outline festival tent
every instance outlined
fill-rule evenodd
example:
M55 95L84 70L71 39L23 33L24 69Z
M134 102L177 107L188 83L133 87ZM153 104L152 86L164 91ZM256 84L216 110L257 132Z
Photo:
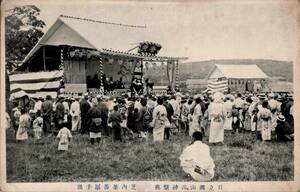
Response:
M59 91L61 80L62 74L63 76L62 71L51 71L46 72L40 72L24 73L14 74L10 75L10 85L11 97L14 98L20 98L26 95L33 98L44 97L47 95L49 95L54 98L57 96L57 92Z
M208 91L214 92L219 91L223 92L232 91L240 92L251 91L263 91L266 86L266 81L268 77L257 65L233 64L216 64L208 75Z

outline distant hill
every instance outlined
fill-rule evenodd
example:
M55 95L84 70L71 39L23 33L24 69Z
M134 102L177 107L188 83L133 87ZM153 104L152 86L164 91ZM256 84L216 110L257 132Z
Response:
M212 69L215 63L216 64L257 64L268 76L272 77L279 76L283 77L288 81L292 82L293 80L293 63L288 61L269 60L259 59L229 59L227 60L212 60L193 62L182 63L179 65L180 75L180 80L184 81L188 79L201 79L206 78L208 74Z

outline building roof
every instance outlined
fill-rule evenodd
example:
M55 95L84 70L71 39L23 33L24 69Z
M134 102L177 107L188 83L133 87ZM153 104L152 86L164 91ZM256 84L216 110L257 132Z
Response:
M150 41L155 41L151 35L151 30L143 26L132 25L108 22L82 18L69 16L60 15L56 21L49 29L41 38L34 48L28 54L23 61L24 64L29 59L44 45L50 45L54 46L65 45L94 49L99 51L103 51L107 53L107 50L112 50L119 51L125 53L134 47L138 45L139 42Z
M199 85L200 84L207 85L207 79L187 79L186 82L187 85L192 85L196 84Z
M269 77L256 65L252 65L234 64L235 65L227 64L216 64L212 71L209 73L208 77L209 79L214 78L221 78L223 77L235 79L265 79Z
M269 83L270 90L273 92L281 92L288 93L293 92L293 83L291 82L281 81L277 81L279 82L273 82Z

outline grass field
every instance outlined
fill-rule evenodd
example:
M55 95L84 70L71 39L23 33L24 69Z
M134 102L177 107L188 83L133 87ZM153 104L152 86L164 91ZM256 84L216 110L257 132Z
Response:
M120 180L156 180L179 181L191 181L191 178L184 173L179 165L180 165L179 157L184 147L190 143L190 139L186 136L173 136L172 139L161 144L154 143L150 140L146 141L142 139L120 143L113 143L110 138L103 138L100 144L94 146L90 145L88 136L75 135L72 141L69 151L64 153L57 152L57 142L54 136L43 139L44 144L34 144L32 137L25 143L16 143L13 137L13 132L9 130L6 137L7 149L7 182L70 182ZM270 142L266 143L255 141L250 133L245 133L237 135L232 135L226 132L225 137L224 145L220 146L210 146L212 156L216 165L214 181L281 181L293 180L294 172L293 142L285 143ZM204 141L207 143L207 136Z

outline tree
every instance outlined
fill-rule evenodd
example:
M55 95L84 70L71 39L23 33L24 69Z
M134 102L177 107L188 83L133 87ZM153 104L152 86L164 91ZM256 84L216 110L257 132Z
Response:
M6 76L5 82L6 81L5 85L6 91L6 108L8 111L8 106L10 94L10 85L9 80L8 73L18 67L18 66L33 47L37 43L39 38L43 35L42 28L46 25L43 21L37 18L40 14L40 10L35 6L29 5L31 6L26 6L16 7L12 9L6 11L7 15L5 18L5 36L6 54L5 52L6 60L6 71L5 78Z
M18 66L33 47L37 43L39 38L44 34L42 29L45 25L45 23L37 17L40 15L40 9L33 5L27 5L25 6L15 7L15 8L5 11L9 13L5 18L5 38L6 44L6 66L8 71L12 71L14 69Z

